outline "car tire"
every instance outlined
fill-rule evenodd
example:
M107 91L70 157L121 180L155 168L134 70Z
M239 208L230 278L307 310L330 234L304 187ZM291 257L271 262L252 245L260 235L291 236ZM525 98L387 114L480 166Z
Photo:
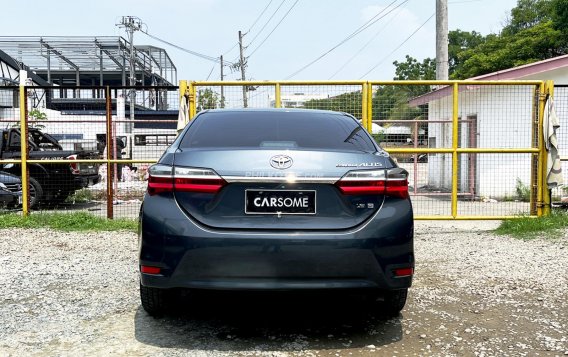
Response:
M401 289L397 290L385 291L383 295L383 301L379 302L382 311L385 315L390 317L397 316L404 307L406 303L408 293L408 289Z
M73 193L69 191L63 191L61 192L60 192L54 197L50 200L50 204L57 205L59 205L65 202L68 197Z
M144 286L140 283L140 294L141 302L142 306L147 313L152 316L159 316L163 314L166 310L169 304L169 292L168 290Z
M398 316L400 312L404 307L406 303L408 293L408 289L402 289L398 290L375 290L364 294L364 301L368 304L367 306L379 316L389 318Z
M34 178L30 176L29 179L29 192L28 190L30 201L30 208L34 208L38 206L39 203L43 196L43 189L40 183Z

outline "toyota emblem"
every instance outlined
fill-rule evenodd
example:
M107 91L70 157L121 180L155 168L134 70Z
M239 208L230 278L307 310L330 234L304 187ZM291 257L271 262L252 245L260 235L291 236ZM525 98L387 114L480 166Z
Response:
M292 158L290 156L284 155L277 155L270 158L270 165L275 168L278 169L286 169L292 166L293 162Z

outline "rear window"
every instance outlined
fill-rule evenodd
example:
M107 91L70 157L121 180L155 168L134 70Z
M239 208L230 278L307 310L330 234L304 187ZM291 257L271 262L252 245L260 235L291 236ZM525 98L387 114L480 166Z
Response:
M192 125L180 144L180 148L231 148L260 147L282 149L319 149L350 150L372 152L376 150L372 140L362 127L353 118L341 114L327 113L248 111L240 112L211 112L200 115Z

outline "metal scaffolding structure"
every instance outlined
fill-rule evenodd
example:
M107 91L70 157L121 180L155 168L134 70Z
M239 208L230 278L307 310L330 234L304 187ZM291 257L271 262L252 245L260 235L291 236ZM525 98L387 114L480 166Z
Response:
M128 73L130 53L130 43L122 37L112 36L91 37L79 36L60 36L38 37L20 36L4 37L0 36L0 49L19 63L21 68L26 67L51 85L94 86L123 86L128 85ZM134 46L135 69L136 85L149 86L171 86L177 84L177 69L164 49L152 46Z

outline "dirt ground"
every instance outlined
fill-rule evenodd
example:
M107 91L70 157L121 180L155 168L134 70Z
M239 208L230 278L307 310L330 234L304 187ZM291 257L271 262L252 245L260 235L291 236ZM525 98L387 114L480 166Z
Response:
M59 233L47 230L38 233L26 230L2 230L0 242L0 325L0 356L36 355L41 356L61 355L194 356L425 356L568 356L568 277L568 237L525 241L495 235L490 231L498 222L416 222L416 275L407 306L397 318L382 318L380 312L372 311L355 296L327 294L256 294L216 293L198 294L181 301L176 312L160 318L149 317L139 305L136 266L136 237L129 233Z

